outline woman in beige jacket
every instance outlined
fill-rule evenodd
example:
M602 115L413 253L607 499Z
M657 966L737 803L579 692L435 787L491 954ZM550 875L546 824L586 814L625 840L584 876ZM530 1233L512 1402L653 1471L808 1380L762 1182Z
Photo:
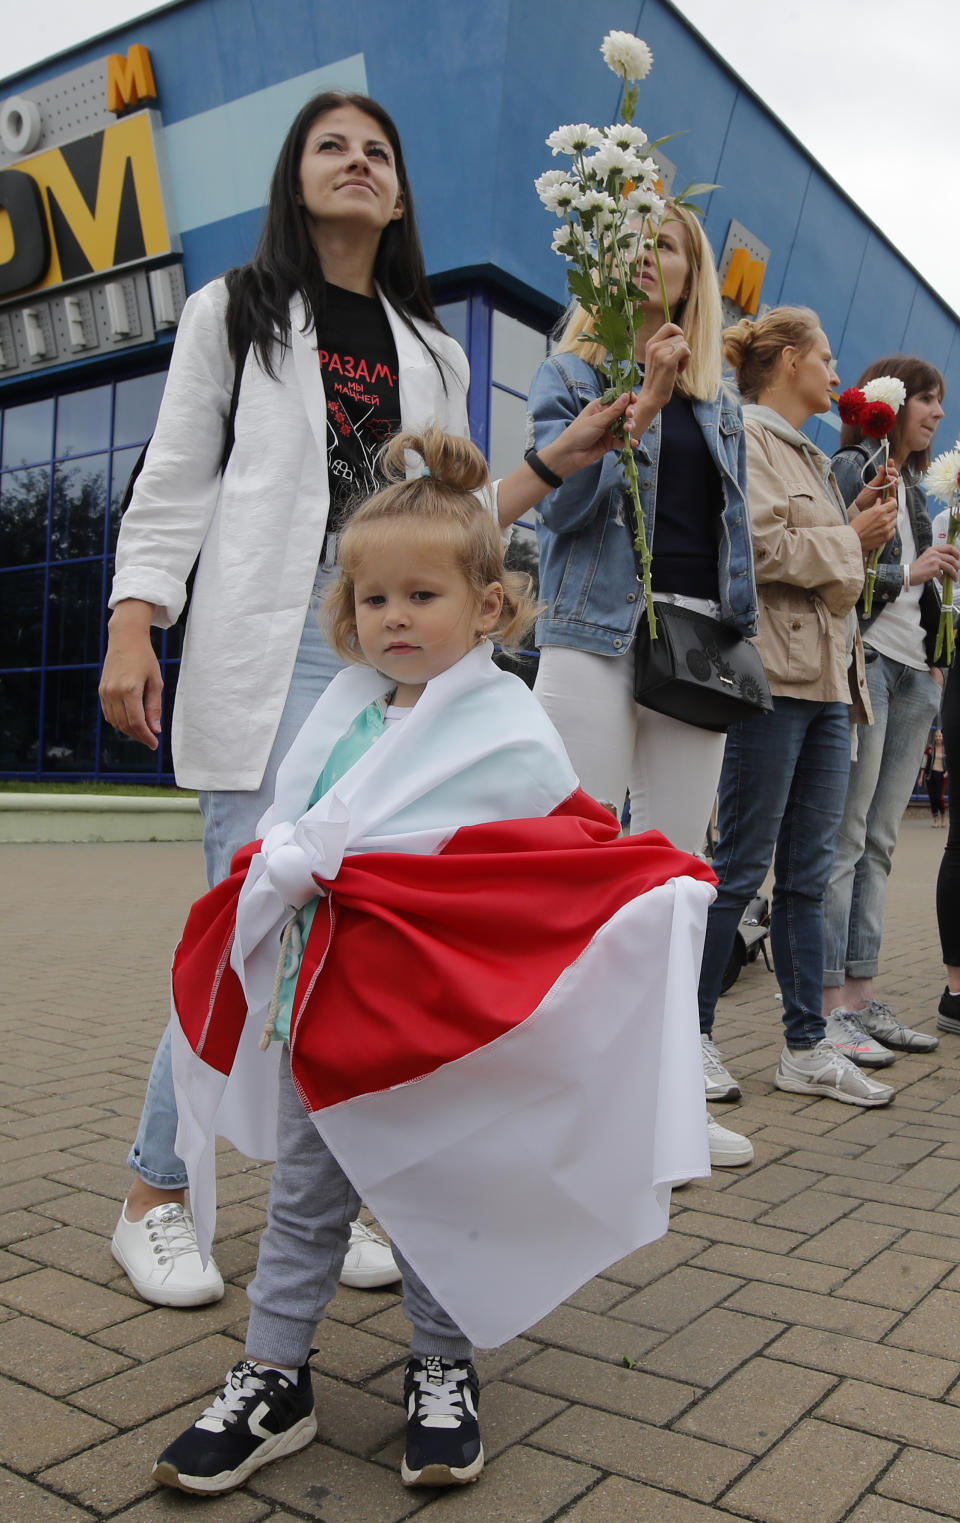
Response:
M773 1083L786 1091L828 1096L857 1106L887 1104L895 1091L869 1078L826 1039L819 992L823 939L822 904L843 809L850 759L850 722L870 719L855 606L864 581L864 552L884 543L893 531L896 510L879 502L883 471L864 488L851 523L825 457L799 430L812 414L828 412L837 378L828 341L814 312L780 307L754 323L746 320L725 332L724 347L744 399L748 493L760 611L757 641L774 695L774 712L735 724L728 733L718 803L717 898L710 911L700 982L701 1028L708 1099L732 1099L740 1093L711 1040L715 1007L741 915L775 859L771 944L782 997L785 1045Z

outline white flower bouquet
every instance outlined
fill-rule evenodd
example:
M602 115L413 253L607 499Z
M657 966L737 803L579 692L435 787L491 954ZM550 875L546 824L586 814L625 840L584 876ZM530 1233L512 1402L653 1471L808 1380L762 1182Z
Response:
M945 505L948 511L947 532L947 543L954 546L960 536L960 440L954 447L934 459L923 478L923 485L927 492ZM948 665L952 663L955 647L954 614L953 608L954 588L953 578L948 575L943 580L942 608L938 629L934 658L938 661L944 650Z
M610 383L603 400L609 401L640 384L642 377L636 354L638 330L642 325L640 304L648 299L640 283L643 248L652 248L660 283L665 322L670 320L657 245L657 229L669 212L661 190L658 165L646 150L658 147L666 138L650 144L644 131L632 123L641 81L649 73L654 58L647 44L630 33L610 31L601 45L603 59L624 84L620 122L600 129L584 124L562 125L545 139L553 154L571 159L569 168L547 170L534 185L544 206L562 220L552 239L553 250L568 261L569 291L592 318L593 328L584 340L601 344L607 351L607 364L599 367ZM643 586L651 637L657 638L650 575L651 553L646 542L637 471L631 442L625 440L620 456L633 500L637 528L636 549L643 573ZM671 199L693 207L689 198L717 187L693 183Z

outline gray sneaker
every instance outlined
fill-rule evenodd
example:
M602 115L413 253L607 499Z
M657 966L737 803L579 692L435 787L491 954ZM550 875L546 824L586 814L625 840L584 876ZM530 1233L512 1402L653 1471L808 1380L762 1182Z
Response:
M939 1046L939 1040L936 1036L909 1028L899 1021L894 1011L887 1004L870 999L858 1013L859 1021L869 1035L878 1039L887 1047L905 1051L920 1052L931 1052Z
M741 1094L740 1086L723 1064L718 1049L710 1037L701 1032L702 1056L706 1098L709 1101L726 1101L739 1099Z
M887 1066L895 1061L895 1054L875 1039L863 1022L859 1013L839 1007L832 1010L825 1020L825 1037L837 1048L860 1067L871 1068Z
M890 1103L896 1092L893 1086L871 1079L864 1073L829 1040L823 1039L811 1049L794 1049L784 1047L774 1079L775 1087L785 1092L825 1096L845 1103L863 1106L877 1106Z

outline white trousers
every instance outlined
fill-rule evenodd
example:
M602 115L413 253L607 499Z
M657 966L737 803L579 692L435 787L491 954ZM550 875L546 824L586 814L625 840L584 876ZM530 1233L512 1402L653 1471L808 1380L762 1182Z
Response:
M724 753L725 735L703 730L656 713L637 704L633 697L633 654L611 657L559 646L543 646L534 691L561 736L584 790L619 814L628 788L631 802L631 834L656 828L681 850L701 852L713 806Z

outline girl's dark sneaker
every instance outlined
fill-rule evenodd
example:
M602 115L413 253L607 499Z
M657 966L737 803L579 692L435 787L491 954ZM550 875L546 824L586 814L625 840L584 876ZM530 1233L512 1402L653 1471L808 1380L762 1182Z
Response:
M312 1384L307 1363L299 1369L297 1384L277 1370L262 1369L244 1359L229 1372L223 1393L161 1455L152 1469L156 1481L190 1493L217 1494L241 1486L256 1470L276 1459L305 1447L317 1432Z
M437 1356L411 1358L405 1367L404 1396L407 1413L406 1448L401 1464L401 1478L406 1485L443 1486L463 1484L476 1480L483 1467L484 1459L477 1418L479 1383L473 1364L468 1361L456 1362Z
M944 992L939 1003L938 1009L937 1028L945 1032L960 1033L960 994L954 994L950 992L949 986L945 986Z

